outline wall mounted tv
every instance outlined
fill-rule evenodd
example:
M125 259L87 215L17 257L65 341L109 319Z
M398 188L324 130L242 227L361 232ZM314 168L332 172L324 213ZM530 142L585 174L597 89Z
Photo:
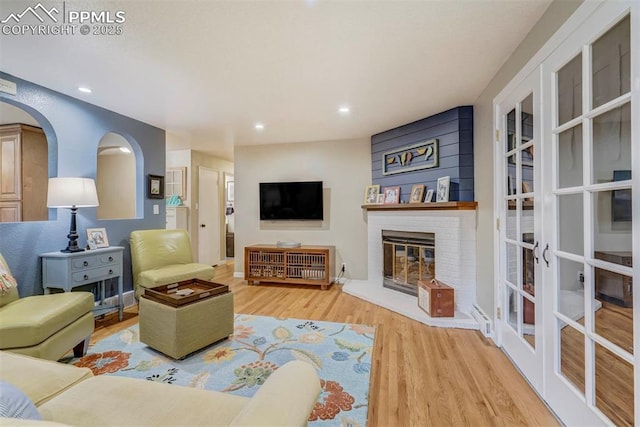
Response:
M306 181L304 182L278 182L260 183L260 220L323 220L323 196L322 181Z

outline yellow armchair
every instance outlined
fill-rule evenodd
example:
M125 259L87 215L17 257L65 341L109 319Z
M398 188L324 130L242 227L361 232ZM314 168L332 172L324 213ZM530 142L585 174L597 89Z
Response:
M214 270L212 266L193 262L191 246L189 236L186 230L178 229L157 229L153 230L138 230L130 233L130 242L132 266L132 272L135 294L137 298L143 293L145 288L152 288L194 278L205 280L212 280L214 276Z
M20 298L17 287L12 287L4 292L0 292L0 350L4 350L50 360L57 360L62 357L73 347L76 358L85 355L90 336L94 329L94 318L92 310L94 306L93 294L89 292L74 292L32 296ZM10 273L9 267L0 253L0 262L6 271Z

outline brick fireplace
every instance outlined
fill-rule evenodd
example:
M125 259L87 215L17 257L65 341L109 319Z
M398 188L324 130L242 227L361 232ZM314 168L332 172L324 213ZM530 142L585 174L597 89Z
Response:
M350 280L343 286L343 291L427 324L436 326L478 329L478 322L470 315L476 300L476 215L474 202L450 202L444 203L421 204L419 208L413 208L409 204L390 206L381 205L373 206L366 206L368 237L368 280ZM455 294L455 316L451 318L431 318L417 306L417 297L404 291L398 291L384 286L385 267L384 246L382 242L383 231L401 232L395 239L399 246L396 253L401 263L404 256L418 273L401 273L406 277L411 277L411 282L416 274L434 274L437 279L453 287ZM428 238L419 245L410 238L418 233L423 236L432 236L432 241ZM410 251L404 248L414 248Z

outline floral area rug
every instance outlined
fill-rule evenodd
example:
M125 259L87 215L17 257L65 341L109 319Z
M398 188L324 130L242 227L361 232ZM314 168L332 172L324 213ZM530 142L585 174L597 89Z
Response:
M234 334L228 339L194 353L181 360L172 359L139 342L138 324L104 339L90 347L86 356L69 360L76 366L88 367L97 375L115 375L231 393L242 396L251 397L275 369L287 362L296 359L306 361L316 368L321 381L322 392L309 418L309 426L366 426L371 359L375 330L375 326L279 318L236 314Z

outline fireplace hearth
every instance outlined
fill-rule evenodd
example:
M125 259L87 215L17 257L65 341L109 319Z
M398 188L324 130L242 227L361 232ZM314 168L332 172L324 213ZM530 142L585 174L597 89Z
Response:
M382 230L382 249L383 257L382 274L384 287L415 296L418 294L418 280L424 280L429 281L435 277L435 233L414 232L387 230Z

